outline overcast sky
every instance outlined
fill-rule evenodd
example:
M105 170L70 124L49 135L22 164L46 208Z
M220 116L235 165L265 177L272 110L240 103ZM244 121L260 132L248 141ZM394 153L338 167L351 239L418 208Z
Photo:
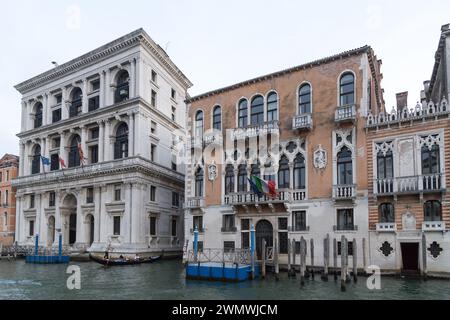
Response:
M166 50L172 59L194 84L189 94L194 95L206 91L368 44L383 61L382 70L384 77L382 82L388 111L395 102L395 93L409 90L409 104L414 104L418 100L423 81L430 78L442 24L450 23L450 1L335 1L239 0L214 1L178 0L153 1L79 0L66 1L34 0L18 0L2 2L0 72L0 98L3 115L0 119L0 156L5 153L18 153L18 139L16 135L20 129L20 95L12 86L51 68L51 60L61 64L141 27Z

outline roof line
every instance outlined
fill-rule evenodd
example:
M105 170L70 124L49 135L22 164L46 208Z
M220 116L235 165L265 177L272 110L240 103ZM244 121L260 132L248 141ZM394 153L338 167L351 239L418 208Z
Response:
M368 45L364 45L364 46L343 52L323 58L306 63L293 67L271 73L247 80L231 85L210 91L209 91L187 99L186 102L189 103L200 100L207 97L219 94L225 92L230 91L249 84L263 81L269 79L274 78L303 69L309 68L342 58L367 52L372 48Z

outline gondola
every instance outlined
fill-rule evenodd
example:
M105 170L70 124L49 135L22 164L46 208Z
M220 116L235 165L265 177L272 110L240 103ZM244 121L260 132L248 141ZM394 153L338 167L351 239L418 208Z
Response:
M105 266L117 266L136 265L146 263L151 263L161 259L161 256L155 256L147 258L141 258L137 260L133 259L127 259L115 258L109 259L99 258L92 255L89 256L92 261L96 262Z

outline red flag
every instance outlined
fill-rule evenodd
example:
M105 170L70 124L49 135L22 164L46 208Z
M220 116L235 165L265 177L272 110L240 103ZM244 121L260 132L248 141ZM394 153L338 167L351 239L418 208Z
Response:
M78 150L80 161L83 165L84 163L84 162L87 158L84 157L84 153L80 142L78 144Z
M66 166L65 162L63 158L59 157L59 161L62 168L66 168Z
M276 189L276 185L274 181L270 180L268 182L269 191L269 195L273 197L276 197L277 195Z

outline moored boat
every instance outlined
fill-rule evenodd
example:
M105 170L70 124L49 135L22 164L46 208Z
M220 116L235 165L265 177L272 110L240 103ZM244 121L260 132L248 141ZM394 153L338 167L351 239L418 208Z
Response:
M111 258L107 259L103 258L99 258L92 255L90 255L90 259L95 262L99 263L105 266L117 266L134 265L146 263L151 263L153 262L161 259L161 256L155 256L147 258L132 259L120 258Z

